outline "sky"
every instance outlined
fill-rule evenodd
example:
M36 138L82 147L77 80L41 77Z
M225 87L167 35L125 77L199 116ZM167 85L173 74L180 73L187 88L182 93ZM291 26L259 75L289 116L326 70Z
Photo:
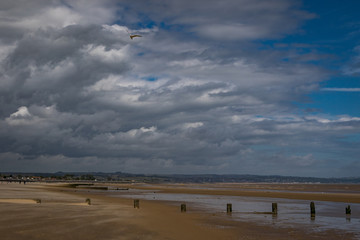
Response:
M325 177L358 177L360 170L360 34L359 1L281 0L97 0L1 0L0 5L0 172L14 171L27 172L79 172L92 171L155 174L244 174ZM130 39L129 34L139 34L143 36Z

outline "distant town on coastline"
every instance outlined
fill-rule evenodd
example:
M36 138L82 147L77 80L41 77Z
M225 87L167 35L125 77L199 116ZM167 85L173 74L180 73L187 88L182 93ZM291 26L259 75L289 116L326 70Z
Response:
M203 174L195 175L177 174L163 175L135 174L119 172L112 173L94 172L67 172L45 173L30 173L8 172L0 173L0 181L5 182L69 182L73 181L82 182L103 182L126 183L360 183L360 177L332 178L299 177L293 176L283 176L273 175L269 176L255 175L243 175L229 174L225 175L213 174Z

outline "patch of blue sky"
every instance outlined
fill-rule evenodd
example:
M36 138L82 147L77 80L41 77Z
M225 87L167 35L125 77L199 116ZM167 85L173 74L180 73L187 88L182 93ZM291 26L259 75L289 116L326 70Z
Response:
M360 76L350 75L343 70L350 66L359 53L355 51L355 48L360 45L360 33L359 29L360 25L360 18L358 12L360 8L360 1L345 1L341 4L336 0L323 1L317 0L303 0L303 9L316 14L315 17L305 22L301 28L303 30L298 33L289 35L283 38L268 44L271 44L279 49L289 50L297 46L304 47L298 54L305 54L310 51L322 56L320 61L307 62L328 70L330 74L328 78L323 80L318 91L313 92L308 95L311 101L307 102L297 103L297 105L304 109L319 109L312 114L322 113L320 114L360 116L360 109L358 105L360 101L360 93L358 90L360 87ZM284 58L283 61L290 62L291 59Z
M353 31L357 30L356 25L356 19L359 19L358 10L360 7L360 1L343 1L340 5L338 0L329 0L325 1L317 0L303 0L303 9L316 14L315 18L307 22L303 25L303 29L305 29L305 33L301 36L308 37L312 37L317 40L321 43L331 43L336 42L340 40L345 40L350 38Z
M146 28L150 29L157 26L157 23L156 22L151 20L147 17L145 15L142 17L142 21L137 22L136 26L138 27L136 28Z
M340 115L349 115L355 117L360 117L360 109L359 105L360 99L360 92L336 91L320 91L309 94L310 102L306 103L298 103L297 105L303 109L317 109L320 111L315 111L314 114L321 113L321 114Z
M299 31L285 36L280 39L271 41L269 42L279 49L289 50L295 48L299 54L304 54L312 52L325 56L326 60L322 58L321 63L328 68L336 70L341 68L343 63L349 61L355 54L354 49L359 43L360 32L359 30L360 20L358 12L360 8L360 1L344 1L339 7L339 1L335 0L324 1L316 0L304 0L303 9L315 14L313 18L304 22ZM288 59L283 60L288 61Z
M147 76L145 77L144 77L141 79L151 82L157 81L159 78L155 76Z
M318 92L314 92L309 95L311 102L303 105L309 108L314 108L321 109L323 113L329 114L342 115L349 115L353 116L360 117L360 109L359 105L360 101L360 77L350 76L335 76L330 79L322 84L320 89Z
M122 3L118 3L119 10L117 12L118 19L113 22L112 24L126 25L131 29L152 28L157 25L156 22L149 18L146 14L139 12L134 11L130 6ZM124 16L126 12L129 13L133 13L134 15L133 19L131 20L137 19L137 21L126 21L126 16L124 19L123 15Z
M324 88L339 88L340 85L342 89L343 88L360 88L360 76L352 76L344 75L340 75L338 76L333 76L331 79L331 80L324 82L321 87Z

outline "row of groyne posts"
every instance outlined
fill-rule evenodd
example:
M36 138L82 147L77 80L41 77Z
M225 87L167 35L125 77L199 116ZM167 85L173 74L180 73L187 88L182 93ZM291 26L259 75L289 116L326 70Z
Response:
M273 216L277 216L278 212L278 204L276 203L272 203L272 211L270 212L255 212L257 213L268 214L272 214ZM310 204L310 215L312 219L314 219L316 214L315 205L314 201L313 203L312 201ZM226 206L226 210L227 214L231 214L232 212L232 205L231 203L227 203ZM349 204L345 209L345 213L347 217L350 217L351 213L351 208ZM134 208L140 208L140 201L139 199L135 199L134 202ZM181 213L182 212L186 212L186 204L184 203L183 202L180 206Z

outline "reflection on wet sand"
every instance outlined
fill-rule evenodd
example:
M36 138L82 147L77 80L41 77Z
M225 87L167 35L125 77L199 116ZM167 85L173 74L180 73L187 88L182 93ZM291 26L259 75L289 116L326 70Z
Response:
M113 192L108 194L114 197L118 197L135 198L154 201L165 201L173 205L177 205L186 202L189 207L190 211L198 212L205 211L209 213L222 213L227 212L227 204L231 203L232 207L231 214L233 220L247 222L251 221L263 225L270 225L278 227L294 227L311 229L313 231L336 230L340 230L353 233L360 237L360 203L351 203L352 214L348 214L346 210L350 205L349 201L345 202L338 201L350 194L342 191L340 194L336 185L331 186L325 185L320 193L314 191L314 186L311 186L309 190L304 187L299 191L299 186L295 185L290 192L286 189L281 189L278 185L273 189L269 189L272 185L264 184L263 186L257 185L248 185L245 191L234 186L225 185L222 189L220 184L216 186L192 185L187 186L190 193L182 186L176 185L173 186L169 185L160 186L154 185L152 191L150 186L135 186L135 189L120 193ZM305 195L309 197L314 196L319 197L319 193L326 200L333 196L335 201L313 201L308 200L285 198L284 193L293 195L290 197ZM267 197L261 197L262 193L265 195L269 193L277 193L283 198ZM351 195L354 199L359 198L359 194L353 188ZM257 188L254 192L254 197L250 196L250 186ZM275 202L277 206L277 214L273 214L272 206ZM193 194L194 189L198 190L201 194ZM283 187L288 188L289 184ZM325 189L330 192L324 192ZM245 196L241 196L242 192Z

